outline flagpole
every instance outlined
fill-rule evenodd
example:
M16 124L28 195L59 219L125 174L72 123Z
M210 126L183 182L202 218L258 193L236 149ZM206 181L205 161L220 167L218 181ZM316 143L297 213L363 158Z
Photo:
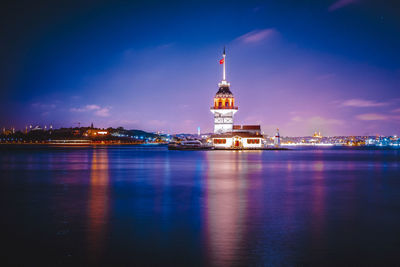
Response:
M227 80L226 79L226 75L225 62L225 56L226 58L225 52L225 48L224 46L223 57L223 81Z

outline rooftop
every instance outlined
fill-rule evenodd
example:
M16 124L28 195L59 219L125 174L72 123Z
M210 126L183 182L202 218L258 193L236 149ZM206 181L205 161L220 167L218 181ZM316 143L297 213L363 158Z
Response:
M229 85L219 84L219 89L217 93L216 92L216 97L233 97L233 95L231 91L230 90Z
M261 131L261 126L259 125L233 125L233 129L236 130L252 130Z
M217 134L211 135L211 138L231 138L236 136L244 138L263 138L263 136L259 134L247 132L227 132L229 133Z

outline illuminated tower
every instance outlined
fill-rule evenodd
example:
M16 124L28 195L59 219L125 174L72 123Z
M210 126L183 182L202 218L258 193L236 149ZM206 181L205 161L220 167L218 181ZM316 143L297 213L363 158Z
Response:
M234 114L238 111L238 107L234 106L234 97L230 89L230 84L226 81L225 60L226 56L224 47L223 55L223 59L221 59L219 63L223 65L223 77L222 81L218 85L219 89L214 98L214 105L211 109L211 111L214 115L214 133L219 133L217 134L228 132L232 132L233 124L233 118Z
M275 135L274 142L275 147L279 147L280 145L280 138L279 129L278 127Z

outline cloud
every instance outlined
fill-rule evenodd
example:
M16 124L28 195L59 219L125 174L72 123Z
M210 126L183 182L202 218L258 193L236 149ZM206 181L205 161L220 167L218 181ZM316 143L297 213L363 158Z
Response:
M98 110L96 110L94 114L101 117L106 117L110 116L110 112L109 114L110 108L106 107L105 107L103 108L102 108Z
M163 44L157 46L158 49L167 49L172 47L176 44L172 42L171 43L167 43Z
M400 108L395 108L397 109L392 110L393 113L400 113Z
M46 104L38 102L36 103L32 103L32 105L31 103L32 107L36 108L45 109L54 109L56 108L56 104Z
M333 3L333 4L329 6L328 10L329 12L333 12L334 11L342 8L351 4L353 4L359 2L359 0L339 0Z
M384 120L388 120L389 118L388 116L380 114L374 113L367 113L365 114L361 114L356 116L357 119L365 121L371 121Z
M190 105L186 104L182 104L178 105L178 108L182 109L186 109L190 108Z
M305 123L311 125L342 125L345 123L341 120L335 119L322 117L320 116L315 116L307 118L304 118L300 116L293 116L290 121L289 124L295 124L299 123L303 124Z
M97 110L101 109L101 107L97 105L86 105L86 106L79 108L71 108L70 111L75 112L85 112L90 111Z
M342 125L344 121L336 119L331 119L318 116L314 116L308 120L309 123L313 125Z
M390 103L383 102L379 102L367 100L361 99L349 99L351 100L347 100L342 103L342 106L355 107L379 107L388 105Z
M303 118L302 118L299 116L294 116L296 117L292 117L291 120L291 121L296 122L300 122L304 121Z
M83 107L77 108L71 108L70 111L73 112L92 112L96 115L102 117L106 117L110 116L109 111L110 111L110 107L101 107L97 105L91 104L93 105L87 105Z
M275 29L269 28L268 29L256 30L254 30L236 38L236 42L237 41L248 44L251 43L257 43L266 39L270 38L278 33L277 32Z

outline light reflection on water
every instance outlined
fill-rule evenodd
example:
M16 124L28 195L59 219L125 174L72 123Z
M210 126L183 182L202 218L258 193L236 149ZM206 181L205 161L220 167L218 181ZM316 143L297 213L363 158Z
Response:
M96 262L99 257L97 256L104 252L105 237L106 227L108 222L109 204L109 172L108 151L105 149L93 149L92 156L90 174L89 196L88 205L88 219L89 223L87 231L89 247L89 257L92 262Z
M169 151L165 148L158 148L98 146L75 148L38 148L0 149L0 196L7 205L3 207L2 237L8 244L17 239L18 245L9 247L9 254L15 263L26 265L25 259L16 257L22 251L33 261L44 265L54 263L73 265L93 264L186 266L205 265L213 266L286 265L332 265L376 263L397 259L400 216L399 152L395 151L339 150L332 149L293 151ZM42 257L40 251L46 251L46 256Z
M207 158L208 168L206 180L206 203L205 207L207 232L206 235L208 246L208 251L212 265L219 266L223 266L235 262L236 252L242 250L241 245L241 241L245 232L247 213L247 179L251 179L249 168L261 170L261 165L256 162L256 166L245 164L245 153L220 153L208 153Z

